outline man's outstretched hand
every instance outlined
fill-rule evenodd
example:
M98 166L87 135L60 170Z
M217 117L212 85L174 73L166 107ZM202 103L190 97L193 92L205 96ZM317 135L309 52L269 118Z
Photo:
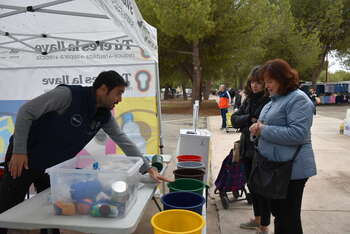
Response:
M29 169L28 164L28 156L25 154L13 154L9 163L9 171L14 180L16 178L21 176L22 174L23 168L25 169Z
M149 170L148 168L148 172L151 177L157 182L163 182L161 181L167 182L171 182L173 181L169 179L164 177L159 174L157 169L153 167L152 166Z

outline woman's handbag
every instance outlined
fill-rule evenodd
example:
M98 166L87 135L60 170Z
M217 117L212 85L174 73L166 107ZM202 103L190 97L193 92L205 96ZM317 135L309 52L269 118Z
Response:
M292 159L287 161L272 161L261 155L256 148L255 156L253 160L253 167L251 173L249 177L248 184L249 189L253 192L261 195L264 197L272 199L285 199L287 195L288 187L292 172L293 163L301 148L301 144L297 149Z

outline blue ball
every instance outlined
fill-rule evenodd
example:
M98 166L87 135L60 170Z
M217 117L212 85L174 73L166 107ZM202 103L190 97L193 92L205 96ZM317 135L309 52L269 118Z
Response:
M86 198L94 199L95 200L98 193L100 193L102 190L102 186L99 181L95 180L91 181L85 181L76 183L71 185L71 189L70 190L73 201L77 202Z

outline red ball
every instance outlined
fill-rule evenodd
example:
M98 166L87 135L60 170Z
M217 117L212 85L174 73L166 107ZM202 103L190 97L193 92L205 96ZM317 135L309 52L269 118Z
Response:
M110 215L111 210L109 206L107 205L101 205L99 209L100 211L101 216L104 217L108 217L109 213Z

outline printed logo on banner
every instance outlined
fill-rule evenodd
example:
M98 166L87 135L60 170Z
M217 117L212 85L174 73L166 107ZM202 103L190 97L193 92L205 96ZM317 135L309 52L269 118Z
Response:
M71 125L75 127L78 127L82 125L83 119L81 115L79 114L74 114L71 118Z
M151 58L148 52L141 48L140 47L140 52L142 57L146 59L147 59Z
M14 49L10 49L9 52L10 54L14 54L19 53L19 50Z
M82 51L86 52L91 51L119 51L132 50L131 44L132 45L134 40L130 39L124 39L122 40L114 40L114 42L106 42L98 44L94 43L87 44L83 45L80 44L81 42L77 40L75 43L67 43L67 41L56 41L52 43L43 43L34 45L34 48L39 52L45 52L49 53L59 51Z
M153 49L156 50L157 50L158 46L157 48L156 39L155 41L153 37L152 39L152 34L145 24L144 24L142 19L138 20L137 19L137 23L142 34L144 42Z
M137 83L137 87L139 91L144 92L148 91L148 90L150 87L151 76L150 72L145 70L140 70L142 71L138 71L135 76L135 79Z
M1 50L0 60L10 63L7 66L17 65L20 60L31 61L30 64L39 62L47 65L53 62L57 65L57 63L65 63L70 61L76 64L96 63L98 61L109 62L122 59L128 59L133 60L135 59L148 60L152 57L141 48L135 46L134 40L130 39L125 39L121 40L117 40L96 44L97 43L83 44L79 41L73 41L75 42L60 40L43 40L32 45L37 53L32 53L24 52L14 49L7 49ZM33 60L33 56L36 58Z

